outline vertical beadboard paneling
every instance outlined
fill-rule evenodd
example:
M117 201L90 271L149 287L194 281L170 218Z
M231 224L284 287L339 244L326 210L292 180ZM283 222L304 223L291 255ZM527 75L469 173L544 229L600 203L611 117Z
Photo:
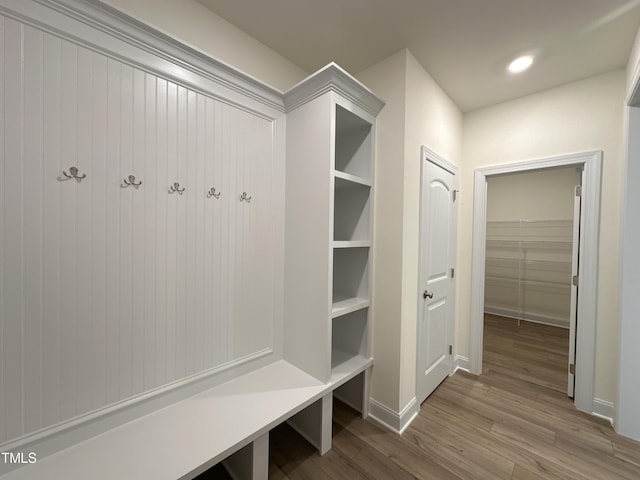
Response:
M42 221L42 184L42 145L43 65L43 41L41 31L29 27L24 27L24 92L23 107L24 111L23 130L24 207L23 216L24 235L23 239L24 257L23 263L24 275L24 334L24 423L26 433L43 427L42 407L43 402L42 381L42 330L43 326L42 293Z
M166 261L167 275L165 280L166 286L166 307L167 321L166 325L167 337L166 370L167 381L175 380L178 376L177 366L178 356L177 344L178 340L177 309L177 292L178 288L177 273L177 232L178 228L177 221L176 194L166 195L167 201L166 211L167 245L167 252ZM178 137L178 89L175 83L167 82L167 140L166 145L167 159L166 163L167 181L164 185L159 184L159 195L167 193L169 185L177 180Z
M202 335L204 344L203 360L205 365L214 365L217 358L218 347L214 333L214 327L219 321L218 309L219 301L216 295L220 284L216 284L217 276L215 261L216 242L215 233L219 228L215 225L217 207L221 200L213 197L207 199L205 193L205 198L203 226L203 241L201 293L203 300L203 315L205 322ZM213 144L214 138L209 132L213 131L215 120L215 105L214 100L204 97L204 111L202 143L203 181L204 192L213 187L220 191L219 180L216 176Z
M176 257L175 281L176 291L176 310L175 323L176 329L175 348L176 353L175 368L176 378L181 378L187 374L187 346L189 326L189 320L186 314L187 272L186 258L187 240L187 217L185 195L193 195L192 188L186 183L187 177L186 158L188 158L187 138L188 128L188 114L187 91L184 87L178 86L177 99L177 144L175 162L175 181L179 182L185 191L181 196L173 192L171 200L175 205Z
M186 326L186 371L188 375L196 372L197 342L197 324L195 299L196 253L197 247L196 243L197 213L196 202L198 194L196 182L197 174L196 142L197 136L197 121L196 92L187 90L187 118L186 155L182 164L186 169L185 184L189 186L189 191L183 200L186 206L185 217L185 254L186 260L185 285L186 303L184 311L184 319Z
M106 404L111 404L121 399L121 361L122 347L121 343L120 290L121 286L120 275L120 264L121 227L120 204L123 193L119 183L121 174L120 162L122 147L121 135L122 109L122 88L123 68L120 62L109 59L107 65L107 138L105 163L106 205L106 244L105 248L106 268L106 298L105 302L106 328L105 344L106 348Z
M92 287L92 269L94 261L91 230L93 221L92 191L95 185L100 179L93 170L92 147L93 91L93 76L92 53L82 48L77 48L77 76L75 83L77 87L76 123L77 167L88 177L80 183L76 182L77 196L75 201L77 238L76 242L77 276L72 300L77 305L77 320L76 327L77 341L74 347L77 352L77 374L76 378L77 390L77 414L90 410L93 381L93 372L96 366L91 334L93 320L91 315Z
M233 318L233 338L234 358L240 358L247 353L246 345L253 340L242 335L247 326L249 307L243 300L246 291L246 282L247 278L246 271L246 254L247 236L250 232L246 228L246 218L257 200L254 195L245 177L246 159L246 145L243 141L243 130L249 126L245 124L246 117L244 112L231 108L230 113L232 127L229 133L233 162L236 166L234 174L234 182L239 195L244 192L251 196L253 204L242 201L237 203L238 207L236 218L236 261L234 267L236 279L236 290L235 294L236 313Z
M144 265L145 255L145 226L147 221L144 209L144 196L138 194L143 192L132 189L126 189L131 197L132 211L132 254L131 263L132 285L132 310L133 314L132 323L133 330L132 335L133 349L132 365L133 393L137 394L145 391L144 385L145 371L145 323L144 319L145 297L145 269ZM145 126L146 120L145 103L146 75L142 70L134 69L133 76L133 127L132 150L133 154L130 172L141 178L145 179Z
M234 130L232 108L225 104L220 104L220 129L215 131L221 145L220 156L226 168L226 181L229 191L228 200L225 206L225 216L223 220L226 233L226 245L228 249L225 253L222 270L227 280L225 292L227 300L226 305L226 315L222 318L225 336L223 340L226 350L225 361L229 361L235 358L235 353L233 321L237 314L236 281L236 271L235 266L238 260L237 255L238 238L236 228L240 204L239 199L240 193L238 189L236 175L237 165L234 148L235 144L231 135Z
M270 220L269 212L273 210L273 152L271 147L272 123L257 116L250 116L250 128L244 131L252 134L244 139L247 146L244 176L255 196L256 201L251 203L252 208L247 210L245 218L248 231L245 257L247 273L246 291L256 292L256 302L248 302L248 328L257 330L252 337L255 341L250 347L255 350L263 349L272 346L273 338L275 285L272 279L272 273L277 266L273 264L275 251L274 236L274 222Z
M136 193L144 202L143 220L144 230L144 241L141 257L144 261L143 269L144 275L143 283L144 289L144 294L139 301L144 304L144 340L143 344L144 358L144 391L156 387L156 298L156 260L157 254L156 243L157 235L156 226L157 220L156 199L153 188L146 188L154 185L146 183ZM156 77L145 73L145 101L144 164L144 178L154 182L156 175L156 153Z
M63 179L60 186L60 208L62 213L60 219L60 233L62 240L60 246L60 288L61 302L60 306L61 350L61 390L65 397L61 404L61 418L73 418L77 413L77 378L78 362L77 351L79 342L77 324L77 192L79 184L74 180ZM62 42L60 63L61 81L60 117L61 170L68 171L71 166L78 166L77 145L77 127L78 123L77 108L77 47L67 42Z
M8 389L8 382L6 382L4 373L6 362L4 341L5 337L6 321L4 308L6 295L5 294L5 288L6 282L4 269L6 252L5 243L4 211L6 203L4 195L5 169L5 133L4 129L6 112L4 99L5 95L5 80L4 76L5 68L5 46L6 42L5 33L5 18L0 15L0 143L3 147L0 150L0 382L0 443L7 441L5 405L7 401L6 396Z
M2 193L3 197L3 262L4 288L3 305L4 329L2 341L3 367L5 387L2 407L4 419L4 434L6 438L13 438L24 434L24 421L23 350L23 326L22 295L23 278L22 263L22 214L23 203L22 186L23 178L22 137L23 111L23 77L22 62L23 26L6 18L4 26L3 53L5 63L4 68L4 111L4 156Z
M119 295L119 334L120 398L128 398L134 394L133 366L134 362L134 345L133 338L134 324L133 267L133 224L132 205L134 193L131 189L121 189L118 200L120 224L119 279L120 290ZM134 71L129 65L121 65L120 139L119 166L118 179L123 178L133 171L133 166Z
M194 193L195 209L195 247L193 252L194 264L194 312L195 326L194 371L201 371L207 366L205 362L205 349L210 347L205 341L207 327L210 320L206 309L207 300L204 294L205 284L205 235L206 225L205 202L206 198L205 175L205 138L207 134L206 127L206 98L198 93L195 100L195 114L196 120L194 169L195 175Z
M156 155L154 159L156 170L155 178L148 178L148 183L146 187L155 198L156 214L156 258L151 260L156 262L155 293L155 307L156 311L155 324L155 345L156 385L161 385L167 382L167 340L167 282L166 278L168 273L167 262L168 245L167 210L169 196L165 186L169 185L167 170L168 100L168 82L163 79L158 79L156 93Z
M0 443L5 442L124 400L210 368L221 366L270 345L273 329L273 237L271 193L263 184L271 182L272 155L270 121L37 29L0 16L0 216ZM74 165L87 177L80 182L61 175ZM130 173L143 182L139 189L120 186ZM167 191L175 181L187 190L181 195ZM211 187L222 193L219 199L205 197ZM253 197L251 204L238 200L243 190Z
M107 363L107 319L106 315L107 305L106 295L107 261L107 191L114 188L117 182L115 175L111 177L112 172L107 166L107 134L108 112L107 102L108 88L108 63L106 57L92 53L92 130L90 134L92 139L90 156L92 164L93 182L86 182L91 188L91 249L89 261L92 265L91 274L91 298L90 323L91 327L89 332L91 349L90 355L94 366L91 374L90 411L107 404Z
M61 129L60 125L61 79L60 63L61 43L58 38L45 34L43 41L43 110L42 114L43 136L43 176L42 188L43 210L43 309L45 313L43 325L42 364L43 395L46 400L43 404L43 425L50 425L60 421L63 396L61 389L61 357L62 347L60 310L61 306L60 253L61 216L60 189L66 187L63 182L55 181L61 173Z
M228 240L230 227L229 216L229 205L233 200L234 194L231 190L226 169L227 162L223 162L223 151L222 133L224 126L224 112L223 105L217 101L213 101L213 123L210 138L209 147L212 151L213 169L213 179L214 185L221 193L220 199L216 202L213 217L213 239L212 248L214 255L213 263L214 283L217 287L213 294L215 322L212 334L215 339L214 361L218 364L228 361L227 344L228 333L227 328L229 297L228 289L230 281L227 266L229 249L225 247Z
M6 253L5 238L4 214L6 202L4 195L5 169L5 131L4 129L6 112L4 99L5 95L5 80L4 76L5 68L5 47L6 42L5 33L5 18L0 15L0 143L3 147L0 150L0 443L4 442L7 438L6 425L6 417L5 406L7 401L6 396L8 389L8 382L6 382L4 373L6 362L4 341L5 337L6 322L4 306L6 297L5 290L6 281L4 269Z

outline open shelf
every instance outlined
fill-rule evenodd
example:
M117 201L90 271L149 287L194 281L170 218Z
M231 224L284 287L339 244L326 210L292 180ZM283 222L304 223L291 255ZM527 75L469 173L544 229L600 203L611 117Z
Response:
M356 370L368 361L368 308L358 310L333 319L332 322L332 357L331 361L332 369L332 376L339 375L342 377L351 373L356 374Z
M333 300L332 311L332 318L335 318L368 307L370 303L368 299L356 297L343 297L339 295L335 295Z
M343 172L338 170L334 170L333 174L336 179L341 179L345 181L370 187L372 186L371 180L354 175Z
M332 244L333 248L338 249L361 248L368 248L371 246L371 242L368 240L354 240L350 241L334 241Z
M331 382L332 386L337 387L352 379L357 375L361 373L366 369L373 365L373 359L365 357L361 355L355 355L333 349L332 354L332 359Z
M371 187L363 184L344 179L345 178L335 177L334 204L334 240L339 241L357 241L370 240L370 222L371 216L370 201Z
M348 249L335 249L333 256L333 290L332 303L338 299L351 298L356 298L369 299L369 248L350 248Z
M372 157L372 125L367 121L336 104L335 160L335 170L337 170L366 179L371 179Z

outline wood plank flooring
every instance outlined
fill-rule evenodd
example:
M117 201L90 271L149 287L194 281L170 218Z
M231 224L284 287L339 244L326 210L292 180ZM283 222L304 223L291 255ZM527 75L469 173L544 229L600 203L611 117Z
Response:
M362 420L357 413L339 402L334 403L333 449L322 457L285 423L270 433L270 480L360 479L525 480L555 479L574 480L640 480L640 443L616 435L608 422L577 411L566 395L566 372L568 340L567 330L524 322L519 327L514 320L487 315L484 333L485 342L483 375L477 377L461 372L445 380L423 404L417 418L401 436L387 430L372 420ZM201 476L199 480L230 479L222 467L215 467Z

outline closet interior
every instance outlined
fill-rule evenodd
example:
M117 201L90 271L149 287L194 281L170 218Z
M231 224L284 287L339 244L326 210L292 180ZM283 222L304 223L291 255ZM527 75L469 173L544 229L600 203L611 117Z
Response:
M549 324L569 329L571 306L572 264L574 245L574 205L577 177L574 167L488 178L485 281L485 312L516 319Z

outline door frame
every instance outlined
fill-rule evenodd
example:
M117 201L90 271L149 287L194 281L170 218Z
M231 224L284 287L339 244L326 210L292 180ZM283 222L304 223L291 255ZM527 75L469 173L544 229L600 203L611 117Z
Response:
M426 187L423 182L424 176L424 167L426 162L430 162L445 170L453 175L453 188L457 193L458 183L458 167L427 147L423 145L420 152L420 198L419 221L418 290L416 294L418 304L416 330L416 398L418 398L418 388L420 379L419 352L419 338L420 318L422 318L424 305L420 289L420 281L423 263L426 253L423 243L424 238L423 231L424 226L422 221L426 198L424 193ZM455 323L456 283L455 279L452 283L451 298L451 309L447 332L448 345L454 345ZM453 202L452 215L452 224L453 228L452 237L452 249L450 253L452 268L456 269L456 262L458 219L457 199ZM449 375L453 374L455 370L454 353L448 357Z
M598 262L602 160L602 151L589 151L584 153L571 154L478 168L475 170L473 208L472 260L470 311L470 372L476 375L482 374L484 311L484 293L486 226L487 177L498 175L569 166L582 167L584 172L582 189L581 226L578 269L580 273L577 322L579 326L576 333L576 365L574 402L577 409L590 413L594 412L595 344L596 337Z

